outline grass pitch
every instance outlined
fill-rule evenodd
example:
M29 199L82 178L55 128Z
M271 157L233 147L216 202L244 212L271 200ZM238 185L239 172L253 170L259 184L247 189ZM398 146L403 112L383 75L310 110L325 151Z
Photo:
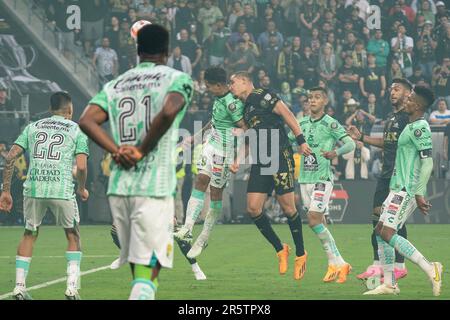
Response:
M442 294L439 298L432 297L431 285L425 275L418 267L407 261L408 276L399 283L401 294L397 296L367 297L361 294L367 289L355 275L365 270L372 258L370 239L371 226L367 225L331 225L330 229L345 260L352 264L353 270L346 284L328 283L321 282L327 267L326 256L322 249L319 241L307 226L303 227L305 243L309 256L305 278L300 283L293 279L293 264L295 248L287 225L275 225L274 227L281 239L293 248L288 273L283 276L279 276L277 261L274 250L259 233L254 225L218 225L213 232L209 245L199 259L199 264L208 278L206 281L196 281L187 262L175 244L174 270L163 270L160 275L157 299L186 300L230 299L247 300L293 299L300 300L315 299L320 300L331 299L450 299L450 279L448 269L450 265L450 225L408 225L409 240L430 260L443 262L444 268ZM63 230L56 227L43 226L36 244L27 284L28 288L64 277L66 270L66 262L64 257L66 242ZM80 294L84 300L117 299L128 299L131 277L129 267L124 266L119 270L104 270L89 274L82 277ZM109 236L110 226L81 226L83 253L82 272L109 265L119 253ZM12 291L15 278L15 260L16 248L24 228L14 227L0 227L0 296ZM65 281L30 292L34 299L46 299L53 300L64 299ZM195 226L194 235L199 232L201 226Z

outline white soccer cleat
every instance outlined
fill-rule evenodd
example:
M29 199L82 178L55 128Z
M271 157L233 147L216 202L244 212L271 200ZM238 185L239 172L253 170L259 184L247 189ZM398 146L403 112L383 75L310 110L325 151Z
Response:
M77 289L73 287L68 287L65 293L66 300L81 300L80 296Z
M27 291L26 288L20 287L15 287L13 291L13 298L16 300L33 300L31 296Z
M383 283L374 289L366 292L362 295L387 295L392 294L397 295L401 292L397 284L393 287L387 284L385 284Z
M180 241L185 241L189 243L193 242L192 241L192 237L191 232L187 227L183 226L178 230L178 231L174 233L174 238Z
M207 244L206 240L203 239L202 240L200 236L195 242L194 244L190 250L187 254L187 257L190 259L194 259L198 257L207 246Z
M432 286L433 294L435 296L439 296L441 292L442 278L443 267L441 263L439 262L432 262L433 267L434 271L434 276L429 278L431 282Z
M204 274L202 270L196 270L198 271L194 271L194 275L196 280L200 281L207 280L207 278L205 274Z
M120 258L118 258L112 262L110 266L111 271L112 270L116 270L120 268Z

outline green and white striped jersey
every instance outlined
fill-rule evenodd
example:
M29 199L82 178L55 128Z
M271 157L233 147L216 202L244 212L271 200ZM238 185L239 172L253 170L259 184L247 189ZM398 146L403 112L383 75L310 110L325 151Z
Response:
M421 163L421 154L424 152L431 155L432 147L432 139L430 126L427 121L422 118L408 124L402 132L399 138L394 170L390 184L390 189L394 191L400 191L404 190L410 195L415 195L419 179Z
M89 102L100 107L108 114L113 140L118 145L130 145L137 146L141 144L150 128L151 123L156 115L162 110L165 97L168 93L175 92L180 94L184 97L186 105L176 118L172 126L159 142L157 147L150 153L131 170L126 170L114 164L109 181L108 195L123 196L164 197L171 196L176 188L176 174L175 151L178 138L178 129L181 121L192 98L193 90L193 83L189 75L163 65L158 65L148 62L144 62L105 85L103 90Z
M74 190L73 175L72 170L74 161L77 154L89 154L88 143L87 137L80 129L77 123L59 116L54 116L29 124L14 143L30 153L30 163L26 180L24 184L24 196L34 198L57 199L69 200L75 197Z

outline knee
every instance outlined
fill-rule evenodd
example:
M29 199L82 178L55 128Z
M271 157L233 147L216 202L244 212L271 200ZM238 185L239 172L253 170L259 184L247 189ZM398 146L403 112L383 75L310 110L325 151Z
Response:
M392 229L388 228L383 228L383 230L381 230L380 234L379 234L384 241L388 243L390 242L392 237L395 233L396 232Z
M205 192L208 186L210 179L211 178L204 174L198 174L196 180L195 189Z
M375 207L373 210L373 216L379 218L381 214L381 207Z
M318 225L322 224L322 219L323 215L322 214L309 212L308 215L308 219L309 227L312 228L313 228Z
M296 208L295 204L285 204L280 206L284 214L289 217L293 216L297 211Z
M262 208L259 207L255 205L248 205L247 208L247 212L252 218L260 216L262 213Z
M221 201L222 199L223 189L220 189L212 187L210 189L210 196L212 201Z
M74 241L78 243L80 239L80 235L78 229L76 228L72 228L70 229L65 229L67 238L69 241Z

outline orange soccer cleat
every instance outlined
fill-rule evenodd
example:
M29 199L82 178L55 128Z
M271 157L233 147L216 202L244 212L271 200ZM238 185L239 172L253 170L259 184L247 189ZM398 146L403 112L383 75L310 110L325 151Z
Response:
M277 252L277 254L279 261L279 272L282 276L283 275L287 272L288 266L288 260L290 249L288 245L287 244L283 244L283 248L281 251Z
M339 270L337 266L333 265L329 265L328 268L327 272L324 278L323 279L324 282L331 282L336 280L338 276L339 272Z
M305 253L303 256L297 257L295 258L294 271L294 279L296 280L300 280L303 278L306 271L307 254L306 250Z
M351 272L352 268L350 264L346 263L344 265L338 268L339 272L338 278L336 282L339 283L345 283L347 279L348 274Z

